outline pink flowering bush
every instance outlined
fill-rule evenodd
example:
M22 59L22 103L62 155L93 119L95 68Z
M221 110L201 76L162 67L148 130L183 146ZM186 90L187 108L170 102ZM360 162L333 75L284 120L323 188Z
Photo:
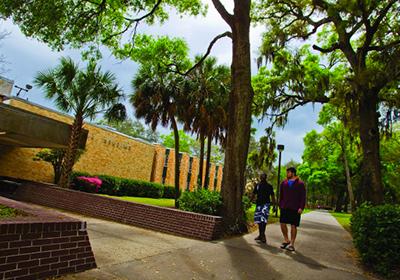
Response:
M74 188L81 191L92 193L98 193L100 188L101 188L102 182L102 180L97 177L93 177L81 176L74 179L78 181L77 184L74 184Z

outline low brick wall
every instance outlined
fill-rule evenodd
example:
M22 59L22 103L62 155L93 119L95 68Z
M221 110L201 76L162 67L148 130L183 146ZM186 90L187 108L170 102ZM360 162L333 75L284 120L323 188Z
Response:
M55 214L37 207L33 207L23 203L0 197L0 204L21 210L29 215L24 216L0 220L0 279L44 279L51 277L72 273L84 271L96 267L96 264L89 240L86 228L86 223L81 221L64 216L60 214Z
M17 188L13 195L14 199L31 202L37 204L66 210L82 214L149 229L182 236L204 240L214 240L220 237L222 225L222 218L215 216L205 215L177 210L168 208L139 204L77 191L59 188L52 185L47 185L36 183L25 183Z

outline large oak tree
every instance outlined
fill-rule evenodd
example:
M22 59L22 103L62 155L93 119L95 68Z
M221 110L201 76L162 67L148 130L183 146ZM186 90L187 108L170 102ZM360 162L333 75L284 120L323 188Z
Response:
M350 88L346 95L348 99L352 99L357 107L358 128L363 150L363 186L367 193L369 200L376 204L382 203L384 199L379 148L379 106L384 100L384 93L388 92L388 88L393 88L394 84L399 82L400 72L398 61L400 54L400 25L399 21L400 13L400 1L396 0L381 1L377 0L341 0L337 1L321 0L264 0L258 5L255 17L266 22L268 27L264 40L264 52L268 57L273 56L276 51L296 39L309 39L314 42L313 49L323 55L327 55L329 60L335 60L349 69L348 73L345 78ZM318 33L319 33L318 43L314 41ZM398 88L394 94L398 97Z

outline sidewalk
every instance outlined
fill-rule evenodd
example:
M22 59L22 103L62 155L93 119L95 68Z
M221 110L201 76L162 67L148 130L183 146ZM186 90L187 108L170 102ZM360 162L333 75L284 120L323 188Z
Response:
M329 213L316 211L303 215L295 254L279 248L282 239L278 223L267 226L268 245L262 244L257 244L254 240L256 233L249 234L245 236L217 242L205 242L172 236L101 220L83 217L88 221L89 235L99 269L60 278L65 280L78 279L251 279L320 279L326 280L333 279L368 279L350 256L353 250L350 236Z

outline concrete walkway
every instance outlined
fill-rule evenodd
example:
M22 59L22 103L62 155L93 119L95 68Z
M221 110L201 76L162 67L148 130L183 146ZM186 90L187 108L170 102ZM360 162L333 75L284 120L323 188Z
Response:
M353 249L350 236L329 213L316 211L303 215L295 254L279 248L282 239L278 223L267 226L268 245L257 244L254 240L256 233L249 234L245 236L216 242L204 242L177 237L101 220L73 215L88 222L89 236L96 259L99 268L79 274L71 275L61 278L66 280L77 279L214 279L321 279L325 280L334 279L367 279L352 257Z

